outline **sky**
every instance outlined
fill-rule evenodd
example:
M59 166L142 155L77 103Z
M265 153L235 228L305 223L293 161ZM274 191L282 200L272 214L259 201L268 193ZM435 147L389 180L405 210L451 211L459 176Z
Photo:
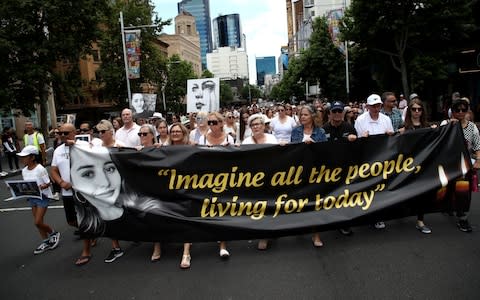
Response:
M247 53L249 60L250 83L254 83L256 79L255 57L268 56L275 56L278 60L281 46L288 45L286 10L285 1L273 0L210 0L210 16L212 20L218 16L237 13L240 15L240 20L243 32L246 36ZM177 8L177 4L180 0L154 0L155 11L162 20L172 19L172 24L175 17L178 13ZM164 32L170 34L174 34L174 26L164 27Z

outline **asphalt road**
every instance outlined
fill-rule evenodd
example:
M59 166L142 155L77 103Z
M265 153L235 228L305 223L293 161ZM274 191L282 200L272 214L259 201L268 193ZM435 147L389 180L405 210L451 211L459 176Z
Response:
M376 230L368 226L354 228L354 236L346 237L336 231L322 232L323 248L314 249L309 235L279 238L271 242L271 247L266 251L256 251L256 241L235 241L229 243L230 260L220 260L216 243L195 243L192 248L192 267L188 270L180 270L181 244L163 245L161 261L154 263L149 262L153 244L147 243L136 245L130 242L121 242L126 254L113 263L107 264L102 261L112 246L108 239L100 239L98 245L94 248L92 261L81 268L73 264L81 249L81 242L75 239L72 229L65 223L63 208L52 208L63 203L54 201L46 216L46 221L63 234L58 248L40 255L33 255L33 250L40 242L39 234L34 227L31 213L25 200L3 202L9 195L4 182L0 179L0 230L3 241L0 251L0 299L227 299L480 299L480 194L474 195L470 217L475 232L469 234L460 232L456 227L454 218L440 214L426 215L425 221L433 230L432 235L424 235L415 229L415 217L389 221L385 230ZM18 175L9 179L19 179Z

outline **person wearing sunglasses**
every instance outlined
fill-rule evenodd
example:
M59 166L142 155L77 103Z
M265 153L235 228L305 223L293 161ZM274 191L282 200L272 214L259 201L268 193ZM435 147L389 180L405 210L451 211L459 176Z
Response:
M224 131L226 133L233 137L235 139L237 135L238 127L240 125L238 125L232 112L230 111L225 114L225 118Z
M289 115L287 113L286 106L282 105L278 105L277 108L278 115L272 119L270 123L270 127L274 135L279 142L283 142L288 143L291 139L292 130L297 126L297 122ZM291 107L289 107L289 111L291 112Z
M467 146L473 166L473 169L466 174L466 178L470 181L470 187L472 184L472 174L480 169L480 133L475 123L468 121L466 117L469 108L470 100L464 97L453 100L451 107L452 116L449 120L445 120L439 125L444 125L450 122L454 123L459 122L462 128L465 142ZM468 220L466 212L467 208L465 206L464 201L461 200L460 196L457 197L455 190L455 182L447 184L447 197L453 197L456 199L454 208L456 212L458 229L464 232L471 232L472 228Z
M397 100L395 94L392 92L384 92L382 95L383 106L381 112L390 118L392 122L393 129L395 133L400 132L400 133L404 131L404 127L402 115L402 111L397 108Z
M271 134L264 132L266 127L265 122L266 116L262 114L258 113L251 115L248 119L248 124L252 131L252 136L247 137L242 141L242 145L261 144L279 144L275 136ZM268 246L268 239L260 239L257 245L257 250L266 250Z
M419 98L415 98L406 106L405 131L406 132L423 128L434 128L437 126L434 124L430 125L427 119L427 115L425 111L425 105ZM417 216L416 228L422 233L426 234L430 234L432 232L431 229L424 224L424 208L419 206L419 212Z

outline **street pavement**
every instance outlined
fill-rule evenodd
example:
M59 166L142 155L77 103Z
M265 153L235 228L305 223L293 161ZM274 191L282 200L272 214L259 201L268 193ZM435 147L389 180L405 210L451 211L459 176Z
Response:
M480 299L480 194L473 195L470 220L474 228L474 233L462 233L456 228L454 217L438 214L426 215L425 220L434 232L429 235L422 234L415 229L415 217L388 221L386 230L377 230L369 226L355 227L353 236L343 236L337 231L322 232L324 247L317 249L312 246L311 235L286 237L273 240L266 251L256 251L256 241L235 241L227 243L232 257L227 260L221 260L218 255L217 243L197 243L192 246L192 264L190 270L181 270L179 266L182 246L178 244L163 244L161 261L154 263L150 262L152 243L120 242L126 255L107 265L103 260L111 249L110 239L102 238L92 252L93 257L90 263L81 267L74 266L74 261L79 256L82 245L74 236L73 229L66 224L61 200L52 202L45 221L61 233L61 240L57 249L38 255L33 255L33 251L41 241L35 226L26 200L2 201L10 196L2 178L0 182L0 230L3 241L0 251L0 299L259 299ZM8 179L21 179L18 174Z

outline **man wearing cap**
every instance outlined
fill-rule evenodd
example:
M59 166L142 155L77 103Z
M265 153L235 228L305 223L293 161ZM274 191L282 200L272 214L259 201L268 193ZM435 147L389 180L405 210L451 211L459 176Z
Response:
M133 120L132 111L127 108L122 111L121 117L124 124L122 127L117 130L115 135L115 139L121 142L127 146L125 147L135 147L140 145L140 140L138 135L139 129L140 131L140 126L136 124Z
M331 141L345 139L349 141L355 141L357 138L357 133L354 127L349 123L344 120L344 114L345 105L340 101L336 101L331 104L329 112L328 122L323 126L328 141ZM350 235L353 233L350 227L340 228L340 232L345 235Z
M380 112L382 105L381 97L377 94L371 94L367 99L366 109L369 110L365 113L364 113L358 117L355 123L355 128L359 137L367 137L371 135L375 135L384 134L392 135L394 131L391 119L385 115ZM385 228L385 224L382 220L374 224L375 228L380 229Z
M355 141L357 137L357 133L354 127L349 123L344 121L344 104L340 101L333 102L329 111L329 119L327 123L322 127L325 131L328 140L330 141L342 139L346 139L350 141Z
M391 119L394 132L400 132L400 133L404 131L404 124L402 116L402 112L398 109L396 107L397 100L394 93L392 92L384 92L382 95L383 107L381 111L381 113L385 114L387 116Z
M380 112L382 105L381 97L377 94L371 94L367 99L366 109L369 110L358 117L355 123L355 128L359 137L367 137L370 135L387 134L392 135L394 132L393 126L390 118Z

